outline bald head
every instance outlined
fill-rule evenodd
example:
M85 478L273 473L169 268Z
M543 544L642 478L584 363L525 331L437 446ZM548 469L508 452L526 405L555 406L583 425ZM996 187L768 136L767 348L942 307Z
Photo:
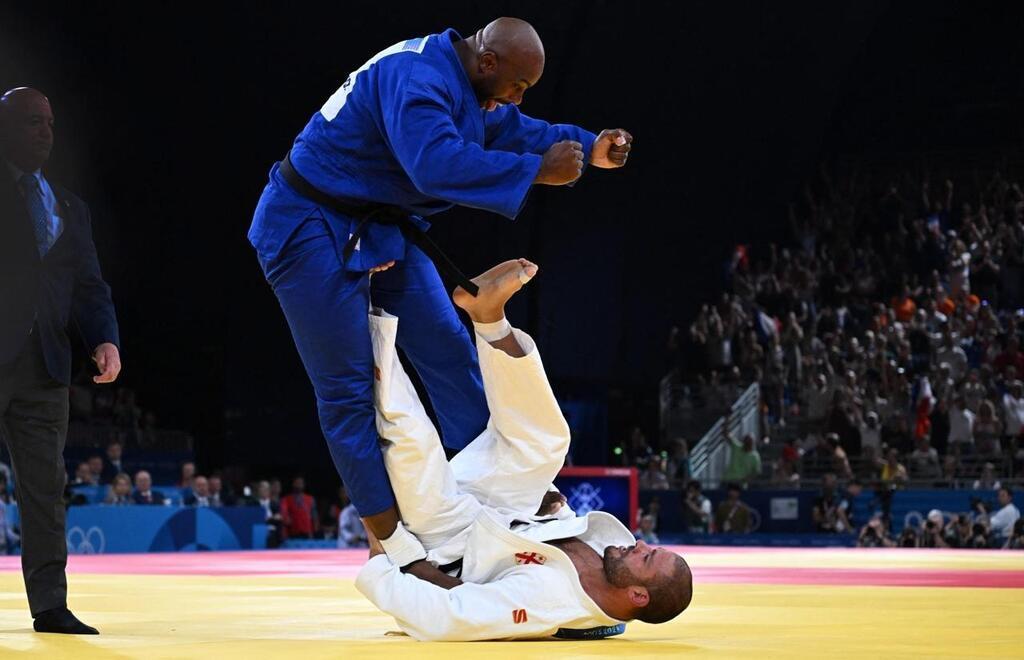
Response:
M471 37L454 44L482 108L491 111L503 105L521 103L525 91L537 83L543 73L545 61L543 44L538 34L530 24L520 19L505 17L494 20Z
M650 597L647 606L638 611L636 616L639 620L650 623L664 623L676 617L688 607L692 599L692 573L687 563L682 557L677 555L673 559L671 566L664 574L659 575L651 582L647 586Z
M543 68L544 56L543 43L534 28L528 23L520 19L508 17L502 17L491 22L480 31L482 48L491 50L501 57L538 61Z
M35 172L48 160L53 146L53 132L54 118L48 99L39 91L31 88L21 87L7 91L0 98L0 154L24 172Z

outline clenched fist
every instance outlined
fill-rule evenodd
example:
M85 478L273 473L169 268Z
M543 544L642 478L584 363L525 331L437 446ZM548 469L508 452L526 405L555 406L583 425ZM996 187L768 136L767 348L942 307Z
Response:
M556 143L550 147L544 155L535 183L550 185L563 185L573 182L581 175L583 164L583 150L581 142L567 140Z
M609 169L622 167L626 164L634 136L622 129L609 129L601 132L595 141L591 153L590 163L597 167Z

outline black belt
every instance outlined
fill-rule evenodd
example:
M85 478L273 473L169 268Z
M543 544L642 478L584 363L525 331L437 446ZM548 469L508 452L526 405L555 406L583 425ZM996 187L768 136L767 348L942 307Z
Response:
M364 233L369 223L397 226L406 240L420 248L434 263L438 268L474 297L478 294L478 287L464 274L426 233L410 219L409 214L397 206L380 203L355 201L331 196L317 189L296 171L290 160L290 154L286 154L285 158L280 162L279 170L282 177L299 195L319 205L324 206L341 214L358 219L358 224L343 249L342 258L346 264Z
M463 566L463 559L461 558L447 564L438 566L438 570L444 573L451 575L454 570L455 572L454 577L461 577Z

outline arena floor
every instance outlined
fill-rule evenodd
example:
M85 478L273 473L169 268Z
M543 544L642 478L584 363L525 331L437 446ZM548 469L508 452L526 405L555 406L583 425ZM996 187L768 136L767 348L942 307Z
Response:
M674 622L660 626L631 623L622 637L590 642L556 641L454 644L417 642L399 634L392 619L376 611L352 586L366 551L312 551L72 556L69 566L72 610L103 633L95 638L32 633L16 557L0 557L0 657L91 658L393 658L571 658L634 657L738 658L857 657L884 658L1024 658L1024 553L969 551L729 548L683 547L696 577L692 608Z

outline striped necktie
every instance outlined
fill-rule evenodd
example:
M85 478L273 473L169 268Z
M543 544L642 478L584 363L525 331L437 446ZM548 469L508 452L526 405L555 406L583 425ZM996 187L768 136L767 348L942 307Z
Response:
M38 178L31 174L24 174L20 180L25 196L35 235L40 257L44 256L50 247L50 215L45 206L42 189Z

